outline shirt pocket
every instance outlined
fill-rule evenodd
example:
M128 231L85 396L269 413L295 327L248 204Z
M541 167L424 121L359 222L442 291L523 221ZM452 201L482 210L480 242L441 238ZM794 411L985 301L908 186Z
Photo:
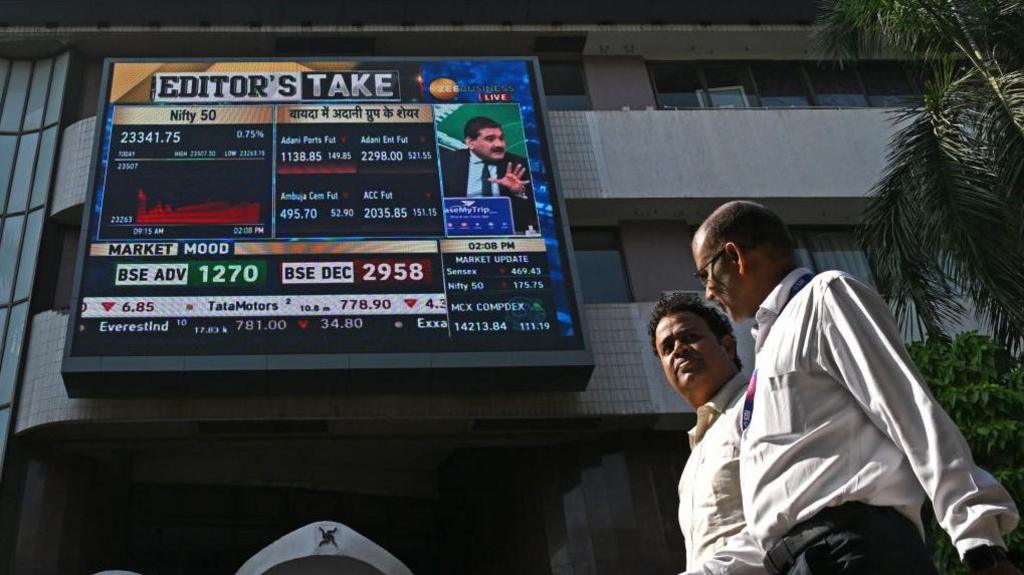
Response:
M773 375L758 373L758 392L755 399L751 425L756 435L764 438L789 435L802 432L805 427L805 411L797 381L800 375L797 370Z
M739 484L739 455L740 449L738 443L729 443L717 447L712 454L702 461L702 466L709 471L712 490L717 498L722 497L739 496L740 491Z

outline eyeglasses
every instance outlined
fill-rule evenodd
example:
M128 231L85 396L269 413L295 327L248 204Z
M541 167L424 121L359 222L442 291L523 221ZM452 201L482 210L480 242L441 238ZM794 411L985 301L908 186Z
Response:
M725 248L723 247L717 251L715 255L695 272L694 275L701 285L706 288L710 277L713 271L713 265L725 252Z

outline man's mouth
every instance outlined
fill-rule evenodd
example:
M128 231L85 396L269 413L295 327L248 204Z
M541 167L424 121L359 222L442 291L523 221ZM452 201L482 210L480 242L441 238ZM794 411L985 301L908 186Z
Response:
M677 373L681 372L685 373L691 371L700 366L702 362L699 358L689 358L691 359L682 360L676 363L675 369Z

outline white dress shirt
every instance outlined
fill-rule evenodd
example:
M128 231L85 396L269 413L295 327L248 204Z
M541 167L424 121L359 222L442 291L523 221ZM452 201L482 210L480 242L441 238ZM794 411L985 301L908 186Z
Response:
M768 549L794 526L826 508L852 501L897 508L922 530L920 509L926 495L932 501L936 516L961 554L978 545L1004 545L1002 537L1018 523L1018 510L1006 490L989 474L976 466L961 432L935 400L913 364L889 308L875 291L843 272L820 273L785 305L792 285L809 270L797 269L790 273L765 299L756 314L755 342L757 383L752 418L741 439L741 483L748 531L763 549Z
M686 542L687 574L763 574L762 555L758 547L748 540L729 539L741 533L745 525L740 491L739 462L740 425L739 420L747 380L742 374L738 374L719 389L709 402L697 408L697 425L689 431L691 452L679 481L678 490L680 501L678 512L679 524Z
M469 163L467 185L467 197L482 197L482 187L481 180L483 171L487 170L488 178L496 177L497 166L485 163L470 150L469 155L470 160ZM490 183L490 196L499 196L498 184Z

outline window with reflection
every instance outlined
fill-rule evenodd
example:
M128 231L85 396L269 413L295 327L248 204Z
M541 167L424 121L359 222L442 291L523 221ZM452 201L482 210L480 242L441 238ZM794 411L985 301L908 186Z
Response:
M10 301L15 278L17 261L20 251L24 216L14 216L3 219L3 229L0 233L0 305Z
M801 265L818 273L830 270L837 270L846 272L869 285L874 285L869 263L866 254L857 241L853 228L800 228L791 228L797 244L797 257Z
M27 319L28 303L24 302L12 307L9 312L3 351L0 355L0 404L10 403L12 398L13 390L18 371Z
M0 214L4 213L7 200L10 178L13 171L18 137L13 135L0 135Z
M920 99L912 85L906 70L901 64L893 62L883 62L879 63L866 63L858 66L858 70L862 79L869 105L876 107L899 107L913 104Z
M7 213L20 212L26 209L31 189L33 170L36 158L36 154L39 138L39 132L33 132L22 135L18 146L18 151L8 199Z
M15 288L13 297L15 301L29 297L35 270L36 258L39 250L45 210L37 209L29 214L26 220L19 262L18 261Z
M855 69L848 66L840 68L838 64L830 63L824 63L820 65L807 65L806 69L814 92L817 105L831 107L868 107L868 101Z
M706 88L704 92L704 102L706 107L725 108L741 108L758 106L758 98L750 78L748 67L744 65L711 65L703 67Z
M23 112L31 77L32 63L24 61L16 61L11 66L5 91L2 111L0 111L0 131L7 132L16 132L21 129Z
M577 278L584 303L604 303L631 302L632 298L617 229L613 228L573 228L572 232L577 270Z
M577 60L560 61L544 61L540 62L542 80L544 85L545 99L548 108L554 110L583 110L590 109L590 103L587 93L584 72L582 62Z
M761 105L765 107L805 107L810 105L807 88L801 68L797 65L789 64L760 64L750 66L759 97Z
M649 69L655 88L658 105L663 108L702 108L703 87L698 66L668 63L655 63L650 65Z

